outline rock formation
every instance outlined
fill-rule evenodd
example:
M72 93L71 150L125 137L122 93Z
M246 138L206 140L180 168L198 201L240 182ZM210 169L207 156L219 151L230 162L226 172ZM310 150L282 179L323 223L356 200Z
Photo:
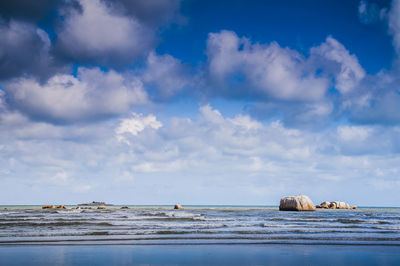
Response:
M175 209L183 210L184 209L181 205L177 204L174 206L174 210Z
M106 207L104 206L98 206L97 209L106 209Z
M316 209L315 205L313 203L309 197L305 195L298 195L296 196L291 196L285 197L280 200L280 203L279 210L284 211L315 211Z
M330 202L325 201L320 204L316 206L317 208L334 209L355 209L358 207L354 206L350 206L348 203L336 201Z
M54 205L46 205L42 206L42 209L54 209L57 207Z
M324 202L317 206L318 207L327 209L328 207L329 209L330 202L324 201L326 202Z

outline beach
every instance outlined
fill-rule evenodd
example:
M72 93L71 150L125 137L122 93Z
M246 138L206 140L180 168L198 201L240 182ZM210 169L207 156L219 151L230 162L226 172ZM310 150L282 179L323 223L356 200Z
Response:
M185 206L185 210L173 210L171 206L128 206L129 209L123 209L119 206L108 207L104 210L88 209L43 210L38 206L2 206L0 210L0 251L1 265L112 265L144 264L223 265L347 265L353 264L374 265L392 265L400 263L400 208L380 208L362 207L356 210L319 210L312 212L280 212L276 206Z

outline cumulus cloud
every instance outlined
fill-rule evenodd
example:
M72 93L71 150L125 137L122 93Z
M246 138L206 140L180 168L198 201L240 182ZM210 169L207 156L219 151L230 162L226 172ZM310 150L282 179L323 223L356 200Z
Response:
M233 95L238 94L259 95L265 98L271 98L283 100L318 100L324 97L324 95L329 86L329 81L322 77L318 77L314 71L307 68L306 58L297 52L287 48L283 48L274 42L268 45L252 44L247 38L239 38L233 31L220 31L222 32L209 34L207 42L207 51L209 67L209 73L212 79L217 82L217 86L225 86L225 93ZM230 91L237 86L241 88L238 92ZM242 88L248 88L246 91Z
M357 95L355 99L354 98L345 103L351 104L348 106L344 109L349 111L351 121L356 123L371 124L396 124L400 123L400 105L399 107L400 96L398 91L394 89L387 89L383 87L381 91L372 90L368 92L363 92L363 94ZM367 87L372 89L370 86L366 85Z
M139 132L140 132L147 128L157 129L161 127L162 123L158 121L154 115L142 116L144 115L140 114L133 113L131 118L123 119L120 124L118 128L114 131L116 132L118 141L124 141L128 143L129 145L129 143L124 136L126 134L130 134L134 136L137 136Z
M334 104L329 100L309 103L297 102L299 103L286 103L277 101L271 102L259 102L248 106L246 109L252 117L262 120L280 119L286 126L298 128L312 128L325 127L331 122L331 118L334 113Z
M366 77L366 73L355 55L350 53L341 43L332 37L327 37L323 43L310 49L310 56L306 57L294 50L283 48L274 42L268 45L253 43L248 39L239 37L232 31L222 31L218 33L211 33L207 41L208 72L210 84L209 93L213 95L222 96L226 98L245 98L253 101L247 108L251 115L260 119L266 119L277 118L282 120L286 125L298 127L316 127L329 124L333 116L342 115L335 109L336 101L346 101L350 94L359 95L360 85ZM331 88L336 88L339 93L341 99L335 99L329 96Z
M353 126L342 126L338 127L338 134L340 139L351 142L352 141L365 141L365 140L369 135L371 130L370 128Z
M82 9L71 8L67 9L65 17L57 31L59 48L67 56L79 62L98 62L107 65L121 65L131 64L134 59L146 53L152 45L154 32L144 24L134 17L121 14L115 9L112 2L107 5L105 2L98 0L78 0Z
M113 71L104 72L97 68L79 68L76 77L72 75L58 74L54 76L42 84L33 78L18 78L4 84L4 86L10 99L10 104L15 108L17 108L27 115L37 119L68 122L69 121L81 121L111 115L120 114L129 111L132 106L147 103L147 95L142 86L140 81L128 74L123 75Z
M313 47L311 50L311 54L318 57L317 60L323 60L320 65L328 65L326 68L330 69L328 64L332 62L336 64L330 71L331 71L335 78L335 82L334 86L343 94L351 92L366 75L365 71L360 65L356 56L349 53L349 51L340 43L332 37L328 37L324 43L317 47Z
M400 101L399 90L400 81L399 76L398 57L390 70L383 69L374 75L369 74L360 79L353 79L358 76L355 74L359 72L359 77L363 76L360 71L356 71L357 67L356 60L351 64L347 64L349 68L348 73L353 72L352 78L344 82L348 84L354 85L342 99L341 97L340 108L344 115L349 117L349 119L352 123L361 124L394 125L400 123L400 111L398 103ZM400 25L398 17L400 13L400 2L396 0L392 2L390 10L382 9L381 14L382 18L388 19L388 29L393 38L393 46L396 52L398 53L400 43L399 39ZM369 4L363 0L359 5L362 12L368 12L364 10ZM352 56L345 61L350 62Z
M360 189L367 195L367 191L374 191L376 180L391 181L393 174L400 173L399 163L400 141L398 127L340 125L316 132L288 128L279 120L262 123L244 114L226 116L208 104L199 108L198 116L193 118L184 117L167 119L161 122L155 114L135 114L123 120L107 120L87 125L86 131L79 126L68 124L52 125L42 122L3 119L5 113L0 113L0 143L1 147L0 160L0 175L3 181L2 192L15 180L30 183L29 190L57 186L58 194L53 198L64 197L69 193L78 191L78 187L97 188L86 192L92 197L100 196L107 191L110 198L144 203L157 199L162 201L169 195L199 204L204 202L204 189L211 200L222 200L228 203L235 200L225 195L240 192L246 200L273 203L281 194L302 192L316 198L332 195L340 190L343 196L351 198L352 189L342 191L343 181L350 188L359 187L360 181L368 184ZM34 130L40 125L47 128L41 131ZM85 141L81 140L82 135L87 135ZM24 132L23 138L16 132ZM309 182L316 184L310 189ZM125 141L117 140L122 135ZM189 188L190 194L184 194Z
M156 99L162 100L163 99L168 99L182 92L185 88L191 84L190 78L194 76L190 76L184 65L181 62L181 61L167 54L165 55L158 55L152 51L147 58L146 62L146 66L141 75L142 80L147 86L147 88L152 88L153 90L152 96Z
M43 30L34 26L30 23L13 20L6 22L0 20L0 79L5 79L22 75L35 75L42 78L45 78L50 76L61 69L54 58L51 53L51 42L47 33Z

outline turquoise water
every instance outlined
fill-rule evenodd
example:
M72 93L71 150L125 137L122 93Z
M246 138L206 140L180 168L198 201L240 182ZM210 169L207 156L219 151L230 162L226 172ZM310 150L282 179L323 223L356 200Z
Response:
M321 245L361 245L400 246L400 208L376 208L368 207L355 210L318 210L314 212L280 212L277 207L243 206L186 206L184 210L173 210L171 206L130 206L130 209L122 209L118 206L109 207L105 210L43 210L38 206L0 206L0 245L35 245L52 244L75 245L85 244L116 245L142 245L155 244L159 245L182 244L294 244Z

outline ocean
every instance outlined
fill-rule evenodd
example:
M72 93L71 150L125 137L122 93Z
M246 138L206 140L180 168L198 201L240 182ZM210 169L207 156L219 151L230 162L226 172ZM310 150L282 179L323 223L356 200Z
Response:
M182 244L186 245L221 244L240 244L245 245L264 244L332 245L400 246L400 208L375 208L365 207L354 210L331 210L319 209L313 212L283 212L272 206L185 206L185 210L173 210L173 206L129 206L129 209L120 209L121 206L111 206L104 210L92 210L52 209L42 210L40 206L0 206L0 245L147 245L161 245Z

